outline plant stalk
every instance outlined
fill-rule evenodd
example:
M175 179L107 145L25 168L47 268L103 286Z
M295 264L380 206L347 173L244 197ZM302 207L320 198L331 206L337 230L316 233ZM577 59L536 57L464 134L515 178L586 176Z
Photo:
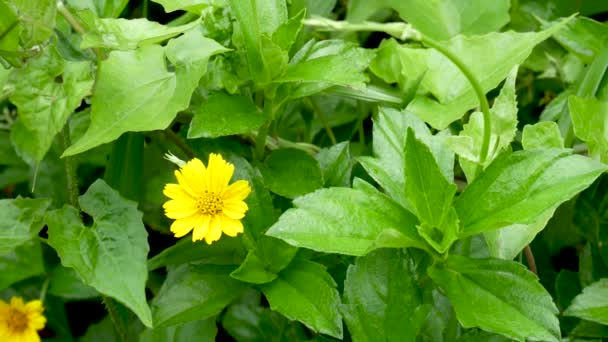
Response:
M329 124L327 117L315 100L311 98L306 98L306 100L312 108L314 112L318 115L325 129L327 134L331 141L333 145L337 144L337 140Z
M73 156L63 157L64 165L64 170L66 175L67 185L67 189L69 201L72 206L80 210L78 199L79 195L78 185L78 181L75 168L73 162ZM60 139L64 150L68 148L71 145L69 127L69 123L66 123L63 128L60 135Z
M530 271L535 274L538 275L537 267L536 264L534 256L531 249L530 245L526 245L524 249L524 252Z

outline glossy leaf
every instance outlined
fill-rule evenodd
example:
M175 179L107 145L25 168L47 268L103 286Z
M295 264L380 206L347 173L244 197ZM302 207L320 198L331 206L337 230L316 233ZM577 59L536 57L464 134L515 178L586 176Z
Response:
M335 281L326 271L324 266L313 262L301 259L295 259L288 268L282 271L277 279L261 288L272 309L293 320L298 320L314 331L326 334L336 338L342 338L343 334L342 327L342 319L338 308L341 304Z
M418 331L424 323L429 312L427 306L422 306L422 295L417 283L412 260L407 253L397 249L383 249L372 252L364 257L359 257L354 265L349 266L344 286L344 293L342 311L351 336L356 341L408 341L415 340Z
M526 270L523 265L510 261L491 259L474 259L453 255L448 259L446 263L433 265L428 271L431 278L445 291L453 306L459 321L465 328L478 327L491 332L499 333L511 338L522 341L529 339L547 341L559 341L561 337L558 320L555 315L558 311L550 295L540 284L534 274Z
M323 176L318 162L311 156L302 150L290 149L280 149L272 152L264 162L264 166L260 170L263 176L266 187L273 192L285 197L294 198L311 192L323 186Z
M229 135L247 133L259 129L261 125L269 119L249 98L241 95L231 95L223 93L215 93L210 96L198 109L195 113L188 132L188 138L192 139L201 137L212 138Z
M141 221L142 215L137 209L137 203L121 198L119 194L102 181L99 180L92 184L84 195L78 198L82 210L93 217L94 224L89 228L82 223L79 213L75 208L67 206L49 213L45 217L49 230L49 243L58 253L64 266L73 268L84 283L94 288L101 293L114 298L135 312L145 326L152 326L152 318L145 296L145 285L147 278L146 258L149 250L146 230Z
M456 199L455 206L462 225L462 236L493 230L515 224L529 224L537 221L540 216L548 211L554 211L557 206L571 198L591 184L594 180L607 170L606 166L583 156L571 155L566 150L550 149L542 150L520 151L501 155Z
M19 198L15 199L0 199L0 217L3 217L0 221L0 256L10 253L17 247L36 237L44 224L43 217L50 204L49 199L30 199Z
M154 328L159 328L209 318L218 314L245 289L245 285L229 276L234 267L229 266L185 264L171 269L166 280L157 296L153 300L151 305L154 319Z
M591 156L605 163L608 162L608 102L601 101L594 98L584 98L573 96L568 98L570 114L574 131L577 137L586 142L589 147L589 151Z
M608 324L608 278L603 278L587 287L584 288L582 293L575 297L572 303L565 312L564 314L568 316L572 316L606 325Z
M404 247L412 247L425 248L425 244L418 234L415 227L418 222L415 216L384 195L375 190L367 191L344 188L319 189L313 193L298 198L293 201L295 207L286 211L272 227L268 230L267 234L281 239L297 247L303 247L327 253L337 253L351 255L363 255L376 248L389 247L399 248Z

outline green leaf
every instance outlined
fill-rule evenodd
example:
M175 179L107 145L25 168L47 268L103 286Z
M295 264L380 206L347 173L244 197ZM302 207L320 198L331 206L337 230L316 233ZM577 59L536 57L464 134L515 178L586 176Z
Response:
M350 182L352 170L352 165L349 142L342 142L328 148L324 148L317 154L316 159L318 160L323 176L324 182L324 186L328 187L335 186L342 186L346 187L350 185Z
M93 82L91 75L91 64L87 62L68 62L63 60L54 46L50 46L38 57L32 60L23 68L15 70L11 77L14 83L15 89L10 98L11 102L18 107L20 121L28 137L27 140L19 140L21 149L26 151L27 159L37 162L41 161L51 146L56 134L60 132L72 112L80 105L83 98L90 93ZM23 148L22 143L26 144L30 147Z
M192 242L191 239L182 239L172 246L165 249L160 253L148 260L148 268L150 271L167 266L174 266L194 262L199 264L237 265L243 261L246 255L246 251L240 238L233 238L225 237L210 245Z
M87 11L79 14L87 27L87 31L83 36L80 48L85 49L95 47L101 47L120 50L131 50L142 46L154 44L167 40L193 28L201 23L197 20L184 25L169 27L143 18L133 19L126 19L98 18L92 13Z
M302 21L306 16L306 9L302 9L300 12L278 27L272 35L272 41L279 47L284 51L289 51L291 47L294 43L303 25Z
M50 204L49 199L30 199L19 198L15 199L0 199L0 217L3 217L0 221L0 256L5 255L11 252L17 247L36 237L44 225L43 216Z
M474 259L453 255L443 264L436 264L428 269L429 276L445 291L453 306L459 321L466 328L478 327L491 332L499 333L511 338L522 341L528 339L548 341L559 341L561 337L558 320L555 315L558 311L550 295L542 286L535 275L526 270L524 266L516 262L493 259Z
M273 43L270 37L281 25L287 21L287 8L284 0L253 0L249 1L233 0L229 0L230 7L236 20L235 31L238 29L242 39L245 50L250 73L255 80L262 85L271 81L273 72L273 67L276 71L277 65L272 65L267 58L271 56L263 51L264 45L268 48L273 46L280 51L275 51L275 53L281 54L279 46ZM282 55L286 58L288 53L283 50Z
M159 328L183 323L191 321L205 319L216 316L231 302L242 293L245 288L244 284L230 277L230 272L235 268L231 266L186 264L170 269L168 276L160 291L151 303L154 320L155 328Z
M510 144L514 138L517 130L517 104L515 82L517 77L518 65L511 69L503 86L491 109L491 130L490 147L484 166L485 167L491 163L502 151L509 148ZM468 123L464 125L464 129L460 132L459 136L447 136L446 142L460 158L460 163L466 175L469 182L473 181L476 165L479 164L481 149L483 143L484 127L484 121L482 112L476 112L471 115Z
M461 237L497 229L516 224L528 224L536 222L540 216L549 211L553 212L560 204L568 200L587 187L608 168L604 165L579 155L570 155L567 150L556 149L530 150L502 154L456 199L455 206L462 225Z
M266 159L263 166L260 171L264 179L265 185L273 192L285 197L294 198L311 192L323 186L323 180L321 170L318 162L311 156L302 150L292 149L280 149L272 152Z
M339 294L336 288L336 284L332 277L327 273L324 266L313 262L301 259L295 259L290 266L281 272L278 278L269 284L263 285L262 290L268 301L272 310L277 311L292 320L298 320L314 331L326 334L336 338L342 338L343 334L342 325L342 318L338 309L341 303Z
M70 5L70 7L81 11L87 9L95 13L99 17L109 17L114 18L119 17L121 13L127 5L129 1L127 0L69 0L65 1Z
M151 313L145 298L145 285L147 278L146 258L149 250L146 229L141 221L142 215L137 209L137 203L123 199L118 193L100 179L92 184L84 195L78 198L82 210L92 216L94 223L90 228L82 223L78 210L68 206L48 213L45 217L49 230L49 243L58 253L64 266L73 268L84 283L94 288L101 293L114 298L132 310L146 326L152 327Z
M0 291L5 289L13 284L31 277L43 274L44 272L44 263L42 251L40 243L37 241L29 241L16 246L10 253L0 256Z
M175 12L173 11L182 10L199 15L204 9L210 6L222 7L226 5L226 0L153 0L153 2L157 3L162 5L166 13Z
M240 95L231 95L222 92L212 94L195 112L188 131L188 138L191 139L204 137L207 138L213 138L222 136L247 133L259 129L261 125L269 119L248 97Z
M430 92L434 98L423 96L416 96L407 108L432 126L439 129L445 128L452 122L459 119L469 110L479 105L478 100L472 87L469 82L459 69L446 57L434 49L420 49L403 46L398 50L401 55L404 74L410 75L411 79L417 79L423 72L422 86ZM483 35L469 37L460 35L441 43L443 47L458 57L470 70L480 83L483 91L487 92L495 88L500 82L506 78L514 67L522 63L530 54L534 47L562 27L566 20L542 32L534 32L520 33L510 31L499 33L494 32ZM485 56L481 61L478 56Z
M270 282L276 279L278 272L287 267L296 254L297 249L281 240L267 236L262 236L257 242L255 248L250 250L246 258L240 266L229 275L234 278L246 282L257 284L262 284Z
M202 320L193 321L180 325L157 329L147 329L141 333L139 342L164 342L168 341L177 342L188 342L193 340L203 342L212 342L216 341L217 329L215 317Z
M415 209L415 213L422 223L418 228L420 234L440 253L444 253L457 238L458 230L458 219L452 204L457 188L451 180L447 180L442 173L429 147L417 139L412 129L408 127L404 158L405 160L406 194Z
M608 102L601 101L594 98L583 98L572 95L568 98L569 104L569 108L575 135L582 140L586 142L589 148L590 155L594 158L606 163L608 162Z
M533 125L527 125L523 128L522 139L522 144L525 150L545 148L564 148L564 143L558 125L552 121L546 121L544 122L539 122Z
M48 290L49 294L67 299L78 300L88 299L92 298L99 297L99 293L93 288L84 284L73 269L57 265L53 270L51 274Z
M17 14L19 21L20 31L19 39L21 48L28 49L44 42L53 34L53 28L55 27L56 7L56 1L50 0L14 0L5 2L12 8L13 13ZM12 21L9 21L9 26Z
M584 288L582 293L575 297L571 305L563 314L567 316L572 316L606 325L608 325L608 278L604 278Z
M564 27L553 34L553 38L569 51L573 53L580 58L586 63L590 63L593 59L603 48L608 47L606 43L608 36L608 25L586 17L575 17L567 23ZM547 27L552 24L543 21L543 27Z
M417 283L413 261L404 250L394 249L383 249L372 252L364 257L359 257L354 265L349 266L345 280L342 312L350 333L354 341L414 341L429 312L428 307L422 305L422 295Z
M425 243L419 236L415 227L418 222L415 216L384 195L375 190L368 191L345 188L320 189L312 193L298 198L293 201L295 207L286 211L272 227L268 230L267 234L281 239L297 247L303 247L326 253L336 253L361 256L376 248L389 247L399 248L404 247L412 247L425 248Z

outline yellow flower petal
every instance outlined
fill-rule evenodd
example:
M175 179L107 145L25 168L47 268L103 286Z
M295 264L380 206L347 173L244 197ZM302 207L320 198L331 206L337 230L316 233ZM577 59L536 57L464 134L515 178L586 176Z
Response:
M181 174L184 180L193 191L200 195L205 190L209 187L204 181L206 177L207 170L201 160L195 158L187 162L181 169Z
M191 215L191 216L176 220L172 224L170 229L174 234L174 236L178 238L184 236L190 232L197 223L199 219L200 215Z
M196 225L193 231L193 238L192 236L193 241L203 240L203 239L208 232L210 223L211 217L210 215L204 215L204 217L201 223Z
M221 156L222 155L212 153L209 157L208 169L208 173L210 188L210 190L217 193L221 193L227 186L234 172L234 165L225 161Z
M210 224L209 231L205 236L205 240L207 244L211 244L212 242L217 241L221 237L222 229L222 217L221 215L217 215L213 217L212 218Z
M224 201L241 201L245 199L250 193L251 189L248 182L244 180L239 180L230 185L223 193L223 197Z
M166 216L173 219L181 219L189 216L195 214L198 210L196 203L192 200L187 201L177 200L171 200L164 203L163 206L166 212Z
M243 218L248 208L246 203L241 201L233 201L228 203L224 202L224 203L222 211L224 215L232 219L239 220Z
M237 219L233 219L226 217L224 217L222 221L222 229L225 234L232 237L236 236L238 233L242 233L243 231L243 226L241 221Z
M188 184L180 171L176 170L175 173L174 173L179 184L188 194L195 198L199 195L195 190L191 188L189 184Z
M163 194L168 197L172 199L179 200L189 200L187 199L193 200L193 197L178 184L166 184L166 185L163 190Z

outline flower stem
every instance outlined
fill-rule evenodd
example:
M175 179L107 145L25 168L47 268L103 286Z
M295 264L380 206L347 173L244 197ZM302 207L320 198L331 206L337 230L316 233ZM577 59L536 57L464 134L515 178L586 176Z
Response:
M538 275L537 267L536 264L534 256L531 249L530 245L526 245L524 249L524 252L530 271L537 275Z
M63 158L64 164L64 170L66 175L67 185L67 189L69 201L72 206L80 210L78 199L79 195L78 186L78 181L75 168L73 164L73 157L69 156ZM66 123L63 128L60 135L60 139L64 150L68 148L71 144L70 140L69 123Z
M185 143L176 133L171 130L171 128L166 128L163 132L166 137L175 145L182 150L182 152L186 155L188 159L190 159L194 158L195 154L188 144Z

